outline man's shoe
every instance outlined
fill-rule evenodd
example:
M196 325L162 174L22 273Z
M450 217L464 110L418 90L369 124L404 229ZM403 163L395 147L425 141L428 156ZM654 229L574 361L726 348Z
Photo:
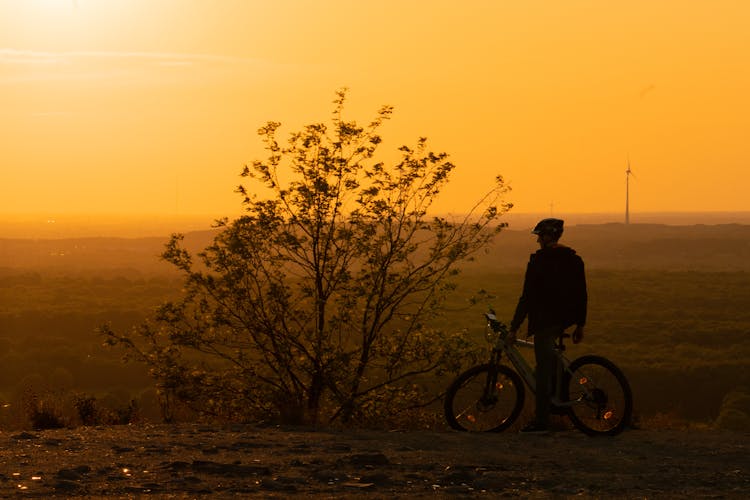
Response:
M531 422L519 431L524 434L533 434L540 435L549 433L549 430L547 426L538 424L537 422Z

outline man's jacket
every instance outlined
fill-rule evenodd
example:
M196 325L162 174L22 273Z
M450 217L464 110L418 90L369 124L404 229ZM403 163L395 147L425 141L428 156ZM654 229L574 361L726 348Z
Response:
M541 249L530 256L525 275L523 291L518 303L511 325L512 329L517 330L527 315L529 332L533 334L541 329L557 326L564 328L574 325L585 326L587 311L587 292L583 260L571 248L560 245L555 246Z

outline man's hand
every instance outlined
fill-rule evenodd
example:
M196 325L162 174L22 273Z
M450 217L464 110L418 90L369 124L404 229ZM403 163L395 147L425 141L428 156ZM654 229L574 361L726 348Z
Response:
M517 336L517 329L511 329L509 332L508 336L506 338L506 343L510 345L514 344L516 342Z
M584 330L583 326L576 326L576 327L572 334L572 340L574 344L578 344L579 343L583 340L584 336Z

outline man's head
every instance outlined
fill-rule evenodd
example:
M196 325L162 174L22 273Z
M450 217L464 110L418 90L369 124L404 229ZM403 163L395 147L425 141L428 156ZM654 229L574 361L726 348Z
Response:
M563 232L564 220L553 218L547 218L538 222L532 232L538 236L537 241L540 245L541 249L556 244Z

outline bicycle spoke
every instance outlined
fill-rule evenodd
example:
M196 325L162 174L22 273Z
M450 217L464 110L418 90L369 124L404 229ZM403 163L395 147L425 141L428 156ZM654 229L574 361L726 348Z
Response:
M450 425L455 428L462 430L479 431L493 431L502 430L513 422L520 412L523 396L522 392L523 388L519 389L520 381L516 382L512 377L519 377L506 367L498 367L491 370L487 365L476 367L461 375L449 390L446 396L445 408L446 416Z
M462 411L456 414L455 417L458 421L459 420L463 418L467 418L465 419L472 423L476 422L476 418L472 413L468 413L470 412L474 409L473 406L475 405L470 405L470 406L466 408Z
M613 434L619 432L627 424L632 406L630 390L624 377L614 365L606 359L596 356L588 356L575 361L571 366L571 372L567 379L568 398L572 403L570 407L571 417L575 425L585 432L592 434Z

